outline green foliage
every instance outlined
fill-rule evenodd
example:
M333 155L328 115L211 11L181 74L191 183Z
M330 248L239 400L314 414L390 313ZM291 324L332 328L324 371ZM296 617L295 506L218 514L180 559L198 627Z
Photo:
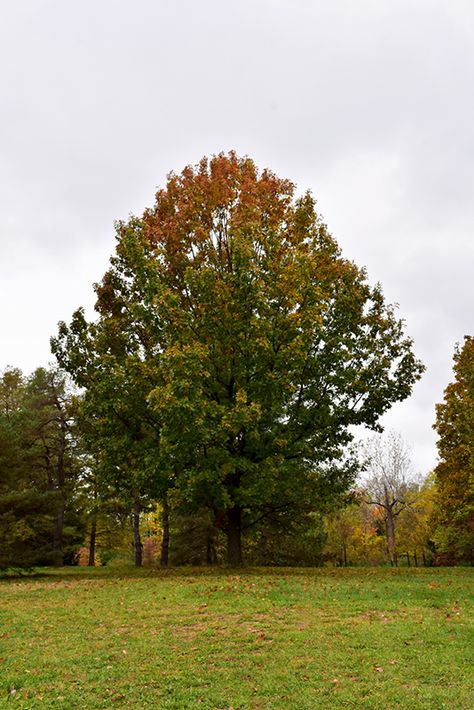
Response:
M85 510L88 516L84 539L84 543L90 551L90 539L93 523L95 526L95 557L104 565L117 558L126 561L131 561L133 553L133 540L130 519L130 512L126 504L119 499L108 496L103 498L96 499L92 510L86 506Z
M173 508L170 518L170 562L171 566L180 565L212 565L223 562L225 558L222 532L216 528L210 511L204 508L196 511L188 506L182 506Z
M80 467L74 452L75 436L70 415L70 397L63 377L56 371L39 368L28 378L24 378L18 369L5 370L0 379L0 567L28 567L34 564L62 563L73 559L75 545L80 539L82 523L75 498Z
M443 403L437 405L436 410L437 417L435 427L439 437L437 443L440 460L435 472L438 494L436 500L435 521L438 525L435 538L441 562L467 562L474 563L474 337L466 336L462 348L457 347L454 356L454 368L455 380L445 390Z
M245 548L245 557L250 564L264 566L321 566L323 562L323 547L325 540L325 533L321 514L314 512L309 512L303 508L299 510L276 511L263 518L262 522L249 530Z
M308 193L296 199L294 185L265 170L260 174L251 160L231 154L214 157L169 178L166 188L157 193L155 206L139 218L117 224L117 248L101 284L96 286L98 320L89 324L79 309L68 326L62 323L52 345L58 360L85 390L84 408L104 460L108 461L119 485L127 486L139 496L175 487L196 508L207 505L221 523L229 538L229 562L241 563L240 537L243 530L272 509L295 508L339 495L354 479L354 466L343 460L353 424L377 428L378 418L395 402L407 397L423 369L391 306L386 304L380 288L368 285L365 272L341 256L339 248L316 213L314 200Z
M49 564L53 563L52 536L53 512L56 502L54 494L29 488L17 491L3 492L0 496L0 569L11 567L20 568L26 568L42 564Z

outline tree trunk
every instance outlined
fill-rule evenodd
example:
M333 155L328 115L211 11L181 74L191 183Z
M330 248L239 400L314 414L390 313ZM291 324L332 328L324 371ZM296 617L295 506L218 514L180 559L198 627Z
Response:
M56 484L61 497L54 524L53 539L53 558L55 566L62 566L64 562L62 546L63 544L63 534L65 510L66 505L65 500L65 481L66 477L65 468L65 456L67 441L67 425L62 408L57 399L56 406L60 414L60 427L61 433L56 470L56 475L57 479Z
M217 555L212 535L212 533L208 532L206 540L206 565L212 565L216 564L217 560Z
M132 515L132 521L134 541L134 559L136 567L142 567L143 550L143 546L140 535L140 531L139 527L141 507L139 502L137 501L134 506L134 509Z
M415 567L418 567L418 561L416 549L415 548L414 555L414 559Z
M386 522L387 544L387 549L390 562L391 566L396 566L395 549L395 523L392 509L390 505L386 507L387 513Z
M97 518L95 513L92 518L90 536L89 547L88 566L95 566L95 550L96 544L97 522Z
M261 566L266 566L269 562L269 551L268 538L264 530L261 534L259 549L259 562Z
M242 534L241 523L242 509L236 505L235 506L227 510L227 525L226 529L227 541L227 562L230 567L239 567L243 565L242 550Z
M65 508L64 501L61 501L59 508L57 511L54 521L53 538L53 564L58 567L63 566L63 559L62 542L64 522L64 516Z
M160 567L168 567L169 549L169 509L168 502L166 494L163 500L162 538L161 548Z

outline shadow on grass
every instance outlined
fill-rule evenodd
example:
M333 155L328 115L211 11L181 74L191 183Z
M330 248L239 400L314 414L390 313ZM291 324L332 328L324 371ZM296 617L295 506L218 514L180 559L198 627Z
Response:
M370 578L375 576L398 577L412 577L435 572L434 568L428 568L354 567L339 568L331 567L246 567L232 568L224 566L190 566L161 568L157 566L146 566L139 568L126 564L95 567L80 566L46 567L27 569L14 569L0 570L0 582L11 580L21 581L36 580L50 581L66 580L70 581L116 579L156 579L218 576L253 577L251 576L281 577L286 578L307 576L331 578ZM436 572L442 574L444 568L436 568Z

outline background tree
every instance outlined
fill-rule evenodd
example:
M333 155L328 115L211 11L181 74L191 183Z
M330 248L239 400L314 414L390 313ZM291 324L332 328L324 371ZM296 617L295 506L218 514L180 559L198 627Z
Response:
M76 454L78 435L72 411L73 393L69 390L64 374L55 369L37 368L27 380L24 395L25 414L27 418L27 437L30 450L34 458L31 465L39 490L45 482L47 490L53 494L55 501L53 527L53 562L57 565L63 565L65 537L75 537L76 533L74 529L80 523L75 504L75 495L80 473L80 463ZM65 521L68 525L65 531Z
M175 486L195 507L208 506L227 536L229 564L242 564L242 532L264 516L341 494L353 480L355 469L343 460L353 424L376 428L379 416L395 402L406 398L424 368L413 356L411 340L404 335L402 323L384 301L380 288L368 285L365 272L341 256L339 248L316 213L314 200L308 193L296 199L294 185L268 171L259 173L252 160L231 154L202 160L199 165L169 176L166 188L157 192L155 205L140 218L117 224L117 248L101 284L96 286L98 319L89 324L80 309L68 327L63 322L52 345L59 361L91 396L91 417L103 417L114 442L116 421L126 417L124 440L138 451L136 468L164 489ZM135 381L131 397L125 398L112 381Z
M20 370L12 368L3 372L0 378L0 569L11 566L26 567L44 559L50 539L50 500L43 490L35 490L30 477L30 462L24 436L25 422L23 411L24 377Z
M316 506L306 506L302 505L297 508L277 510L260 521L248 531L247 557L250 564L264 566L320 566L323 561L324 530L321 510L315 510Z
M379 509L382 513L386 536L388 557L392 566L397 564L395 538L396 518L406 509L412 507L418 496L418 485L413 476L412 467L408 451L400 435L394 432L389 432L384 435L377 435L368 440L364 447L364 456L366 464L367 477L363 485L365 502Z
M331 512L324 519L326 538L323 552L326 559L330 560L335 564L339 566L344 566L359 561L354 554L354 545L357 534L361 527L361 515L360 504L356 501L352 501L352 503Z
M194 506L174 500L171 507L170 524L171 533L170 558L172 565L188 564L197 565L205 564L212 565L223 561L223 547L222 532L215 526L212 514L206 507L196 510Z
M140 518L143 511L158 498L166 511L166 493L172 482L172 474L160 470L159 445L159 423L148 403L148 395L156 385L156 375L153 330L145 323L140 322L134 311L140 305L139 300L135 303L132 294L128 293L128 305L114 304L109 307L109 287L98 288L100 295L96 307L102 315L96 324L87 324L81 310L75 313L69 329L62 323L59 339L52 342L59 361L72 375L83 391L77 413L79 424L89 452L95 459L95 485L102 489L112 491L128 508L133 531L135 565L141 566L143 549L140 531ZM132 287L124 274L123 292Z
M81 518L75 498L79 472L74 450L74 434L69 412L70 398L63 376L56 371L39 368L27 379L18 369L10 369L4 372L0 380L0 566L27 566L50 563L61 564L66 552L72 560L74 544L81 536Z
M454 382L448 385L444 393L444 401L436 406L436 422L434 426L438 434L437 446L440 460L435 470L435 476L438 489L435 506L435 520L437 524L436 541L442 560L454 562L465 562L474 563L474 337L466 336L462 347L456 346L454 357Z

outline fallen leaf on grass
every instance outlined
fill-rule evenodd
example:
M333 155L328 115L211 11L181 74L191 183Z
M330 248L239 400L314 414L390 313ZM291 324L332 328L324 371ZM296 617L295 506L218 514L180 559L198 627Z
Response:
M384 672L384 668L380 666L374 666L374 670L379 673L383 673Z

